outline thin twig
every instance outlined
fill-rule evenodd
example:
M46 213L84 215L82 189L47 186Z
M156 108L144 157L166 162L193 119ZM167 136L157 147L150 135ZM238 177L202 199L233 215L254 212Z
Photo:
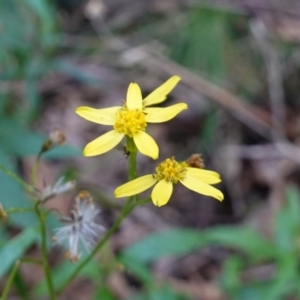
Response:
M265 62L267 73L269 93L272 115L272 126L273 124L272 135L273 143L280 153L300 165L300 156L299 147L289 142L286 136L285 129L286 116L285 109L285 100L282 74L280 58L274 43L270 40L267 29L265 28L264 24L257 20L250 22L250 27L256 40Z

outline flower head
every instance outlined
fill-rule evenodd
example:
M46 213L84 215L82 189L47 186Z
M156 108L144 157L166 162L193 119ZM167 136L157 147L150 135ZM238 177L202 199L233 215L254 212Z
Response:
M211 184L215 184L221 181L219 174L213 171L205 170L198 167L194 167L189 164L189 159L185 162L177 162L174 157L165 160L156 167L156 173L147 175L140 177L122 185L115 190L115 194L116 198L136 195L155 185L152 191L151 196L154 205L159 206L165 205L170 199L173 189L173 185L179 182L189 189L204 195L213 197L220 201L222 201L224 197L221 191L211 186Z
M70 217L64 217L60 220L67 225L56 229L56 233L53 239L55 243L68 243L68 249L65 253L66 257L73 262L79 261L81 254L81 250L89 252L95 244L100 235L106 230L103 226L96 223L95 220L100 211L100 209L96 207L90 193L86 191L82 191L77 197L74 204Z
M153 138L146 133L147 123L158 123L165 122L173 118L182 111L188 108L186 103L179 103L166 108L152 107L147 107L149 106L163 102L174 87L175 87L181 78L177 76L173 76L150 94L146 98L142 98L141 90L137 83L131 83L128 88L126 101L123 106L119 106L102 109L96 109L88 107L78 107L75 113L88 120L100 124L113 126L113 129L87 144L83 152L84 156L93 156L102 154L110 150L120 143L124 136L132 138L137 148L141 153L154 159L158 159L159 150L157 145Z

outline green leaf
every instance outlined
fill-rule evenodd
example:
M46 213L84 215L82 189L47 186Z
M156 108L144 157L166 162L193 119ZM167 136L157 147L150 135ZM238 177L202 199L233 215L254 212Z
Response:
M28 131L24 126L20 124L15 120L6 118L2 116L1 121L0 136L1 146L3 150L11 155L16 155L20 157L31 155L37 155L42 144L44 139L41 135L38 135ZM8 127L11 130L7 130Z
M178 300L183 299L183 297L174 291L168 286L164 286L162 287L158 287L160 288L150 290L148 297L149 300L167 300L165 299L172 300Z
M43 155L43 158L52 159L68 159L74 157L81 156L82 154L82 149L80 148L74 147L70 145L64 145L62 146L58 146L53 149L50 150Z
M274 280L271 283L269 287L265 292L265 296L264 299L285 299L285 296L289 295L291 292L296 290L296 288L299 284L298 256L299 255L291 253L287 253L282 256L280 261L277 262L277 268Z
M87 72L80 68L76 66L76 65L69 61L60 59L53 62L53 66L52 64L53 69L64 73L77 80L81 82L95 86L97 86L101 85L101 82L99 82L99 78L92 74Z
M287 201L284 207L278 212L275 223L275 234L276 246L284 252L293 250L296 246L297 241L300 231L300 200L299 191L296 187L288 186L286 193Z
M50 2L49 1L31 0L24 0L31 9L42 19L47 20L49 21L51 16L49 13L49 11L50 7L46 4Z
M206 231L207 237L210 242L219 245L237 249L242 250L251 255L254 259L258 259L264 257L273 257L276 253L274 246L270 243L264 238L255 230L251 228L247 227L223 226L219 226L213 228Z
M141 293L137 294L129 300L181 300L188 299L188 298L181 295L171 289L171 287L165 285L161 287L151 287L148 291Z
M199 142L199 147L200 149L204 147L205 147L205 150L211 149L211 146L215 139L214 138L219 125L219 115L217 112L213 111L206 116L204 123L202 127L201 136Z
M28 130L16 120L12 119L5 118L4 116L1 116L0 139L1 146L4 152L15 155L21 157L32 155L37 155L43 143L47 139L42 135ZM82 152L77 148L75 148L68 145L64 145L66 146L57 147L47 152L43 157L50 158L68 158L76 156ZM8 127L11 130L7 130Z
M56 25L57 19L52 6L50 5L51 1L31 0L23 0L28 6L33 13L38 17L40 28L36 29L37 33L39 30L41 31L40 36L41 40L44 39L44 43L47 38L53 33Z
M171 58L183 65L194 70L200 70L210 76L213 81L219 81L220 79L225 77L227 67L226 64L226 55L233 44L230 40L229 22L234 15L223 10L218 10L204 7L198 8L193 7L185 16L185 20L174 36L173 42L171 42Z
M5 209L14 208L24 208L32 206L29 200L28 200L22 187L15 181L7 175L0 171L0 184L1 192L0 201ZM8 216L8 222L18 226L25 227L34 225L38 221L34 213L28 212L23 212L20 219L20 213L14 213ZM15 161L9 159L9 157L5 155L0 151L0 163L10 170L14 172L16 171Z
M237 256L233 256L226 260L223 266L221 273L220 279L220 283L223 289L230 293L233 297L235 297L239 294L241 286L241 282L240 273L243 267L243 262L241 258Z
M78 263L73 263L67 260L63 260L65 261L60 262L57 267L53 270L52 271L52 276L55 289L59 289L63 284L66 280L68 280L70 276L75 270L80 262ZM80 275L85 277L86 278L91 278L95 279L95 275L97 274L100 278L102 274L98 271L101 271L99 265L95 264L95 262L94 261L90 261L81 271ZM48 289L45 278L44 278L35 286L34 291L35 295L38 296L47 295L48 291ZM84 255L81 259L85 259Z
M139 260L134 256L128 255L129 254L125 255L121 255L119 259L120 262L125 266L126 270L133 274L133 275L144 283L149 284L153 283L153 278L151 273L145 264Z
M12 239L7 242L4 246L0 248L0 255L1 259L0 270L0 277L2 277L9 269L15 262L18 259L23 255L26 251L38 238L38 233L37 228L34 228L30 227L22 232L18 235Z
M203 234L197 230L191 229L182 229L178 228L151 234L142 239L126 248L122 253L129 256L134 257L142 262L146 263L150 263L159 259L166 256L180 256L185 255L194 251L207 244L207 240Z
M52 276L55 288L59 288L65 280L67 280L77 267L77 264L73 263L69 261L66 260L62 262L53 270L52 271ZM48 293L48 289L47 284L45 278L44 278L35 286L34 291L35 296L40 296L45 295Z
M103 286L103 282L96 292L93 298L95 300L100 300L98 299L107 300L116 300L116 299L110 290L105 286Z

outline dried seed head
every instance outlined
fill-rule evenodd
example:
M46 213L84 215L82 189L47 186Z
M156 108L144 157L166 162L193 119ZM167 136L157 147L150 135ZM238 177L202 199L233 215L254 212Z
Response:
M186 161L187 165L190 167L192 167L202 169L205 167L204 162L202 158L202 155L200 154L192 154Z
M73 262L77 262L81 256L81 251L89 252L97 242L98 238L102 235L105 230L103 226L96 223L95 220L100 211L94 203L93 199L90 194L90 193L86 191L82 191L76 198L73 208L72 208L70 217L64 217L60 220L66 224L66 225L57 229L56 230L56 235L52 238L55 243L67 244L68 249L65 253L66 258Z

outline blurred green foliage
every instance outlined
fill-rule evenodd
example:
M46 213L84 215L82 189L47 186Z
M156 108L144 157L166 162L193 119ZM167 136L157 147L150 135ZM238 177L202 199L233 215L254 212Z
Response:
M58 21L53 7L49 1L44 1L26 0L22 1L12 0L4 0L0 2L0 31L1 29L0 42L1 46L0 53L0 79L9 84L8 80L24 82L26 99L22 99L22 105L14 103L13 95L10 91L1 93L1 99L6 105L6 111L9 111L17 117L24 124L35 116L39 103L39 97L37 89L37 81L45 74L49 71L49 64L57 47L58 42L57 27Z
M33 227L30 227L22 232L18 235L10 240L4 245L0 248L0 253L2 260L3 258L0 268L0 277L2 277L9 269L26 251L37 239L39 235L38 234L37 229Z
M230 42L231 32L230 25L233 15L225 11L201 8L195 8L188 11L184 18L183 26L174 38L170 48L171 50L171 58L190 69L199 72L199 69L211 79L215 81L220 81L220 79L224 79L226 74L228 73L226 62L226 56L230 51L230 47L233 47L232 39Z
M283 299L289 296L300 299L299 245L300 217L300 204L299 191L294 187L288 187L286 197L286 204L278 213L274 221L272 237L267 238L249 225L223 226L214 227L201 232L195 229L179 228L151 234L124 249L120 254L109 261L112 265L122 263L126 272L141 282L141 288L133 300L180 300L188 297L177 293L166 283L157 284L151 271L151 265L164 257L178 258L208 247L225 252L227 258L223 264L218 283L229 299L243 300L262 299ZM17 171L20 159L37 154L45 138L31 128L32 122L38 117L41 100L38 90L38 81L54 70L63 72L86 84L100 84L98 80L66 60L58 59L56 55L60 49L61 32L58 15L53 1L23 0L1 0L0 6L0 163L13 171ZM232 80L231 84L241 95L253 96L262 88L260 62L248 49L249 44L236 43L238 39L246 36L245 25L247 21L246 17L223 11L207 8L192 8L175 16L177 21L176 26L164 26L170 19L158 20L149 19L150 24L144 24L144 28L137 28L136 32L145 34L168 42L171 59L217 83ZM16 259L20 258L30 246L37 242L39 235L34 227L28 227L8 241L7 232L1 227L0 234L0 257L4 259L0 269L0 277L11 268ZM113 300L114 296L105 280L109 273L115 271L115 267L109 268L93 262L86 267L81 276L90 279L96 288L94 299ZM13 207L26 207L29 203L26 195L20 186L4 174L0 172L1 202L6 209ZM218 129L218 116L213 109L207 115L199 142L211 148L212 138ZM65 261L52 270L55 286L59 288L77 266ZM51 150L46 158L65 158L80 154L78 150L68 146ZM24 227L33 226L36 221L31 213L23 213L22 217L13 214L9 219L12 224ZM47 294L45 283L42 279L31 292L37 299ZM20 89L24 89L24 98L20 99L16 96ZM270 270L262 277L258 271L262 269ZM72 1L64 0L65 6L72 5ZM233 23L242 25L234 28ZM234 79L231 73L238 74ZM252 278L250 270L254 270Z
M47 138L31 129L32 122L39 115L40 99L38 88L38 81L44 76L57 67L55 56L59 44L58 17L52 1L19 0L2 0L0 4L0 98L0 162L12 171L17 171L19 158L37 155L43 142ZM0 173L1 188L2 192L0 201L6 209L13 207L25 207L29 205L26 194L22 191L21 187L10 178ZM80 153L77 149L67 146L52 150L44 157L53 158L62 158L71 157ZM8 220L17 226L29 226L37 221L32 213L24 213L21 218L15 214ZM23 90L24 96L21 100L17 95Z

